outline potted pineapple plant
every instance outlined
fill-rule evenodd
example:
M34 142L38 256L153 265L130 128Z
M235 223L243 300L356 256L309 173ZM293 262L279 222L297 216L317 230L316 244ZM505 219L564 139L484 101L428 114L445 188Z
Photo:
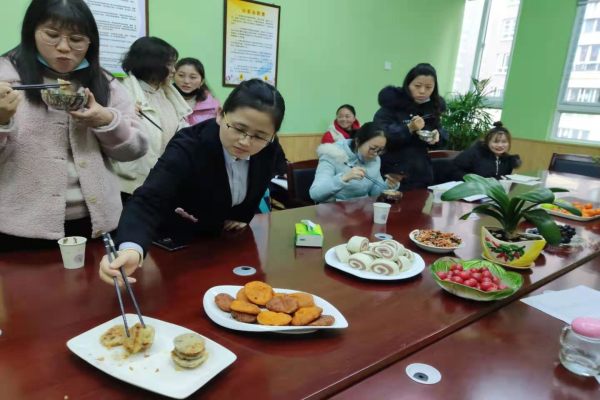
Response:
M550 215L538 206L545 203L555 204L576 215L582 215L578 209L568 204L556 202L554 192L568 192L568 190L559 188L545 188L537 189L510 199L499 182L493 178L486 178L473 174L469 174L464 177L465 182L445 192L442 196L443 201L452 201L475 195L487 195L492 201L475 207L472 211L462 216L461 220L465 220L473 213L493 217L502 227L493 227L483 226L481 238L485 257L492 261L518 268L528 267L540 254L546 243L557 246L561 244L561 235L560 230ZM518 232L517 228L522 219L526 219L537 227L540 235L534 235Z

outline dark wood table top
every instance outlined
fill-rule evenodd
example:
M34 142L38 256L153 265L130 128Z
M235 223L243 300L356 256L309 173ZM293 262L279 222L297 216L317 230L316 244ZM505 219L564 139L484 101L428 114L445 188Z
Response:
M253 399L323 397L343 389L515 300L517 296L497 302L474 302L455 297L439 288L427 271L409 280L384 282L363 280L325 265L323 258L326 250L356 235L372 238L375 233L386 232L422 256L429 265L439 256L421 251L410 242L407 235L412 229L435 228L456 233L464 239L466 247L457 251L457 256L466 259L481 258L480 226L486 223L485 219L458 220L459 216L473 208L473 204L462 202L432 204L429 191L407 192L401 202L393 206L387 225L373 225L372 199L321 205L256 216L247 231L198 241L187 249L172 254L155 248L136 275L135 294L143 314L191 329L225 346L237 355L238 360L191 397L222 399L251 391ZM0 388L12 398L111 398L152 398L152 394L108 376L71 353L65 345L68 340L119 315L120 311L114 289L99 280L97 269L105 250L100 242L88 243L85 268L65 271L58 250L27 253L0 254ZM252 280L263 280L276 288L286 288L313 293L331 302L348 319L349 329L300 335L244 333L223 328L208 319L202 305L203 294L210 288L219 285L242 285ZM526 294L600 254L600 235L588 225L574 223L586 243L578 252L541 255L532 270L522 272L525 282L519 294ZM324 249L294 248L294 223L306 218L322 225L325 237ZM593 199L598 197L600 181L582 177L543 173L545 178L553 187L555 180L575 186L579 197ZM233 267L249 265L259 270L253 277L240 277L232 273ZM515 192L532 188L518 185ZM134 310L127 302L128 313Z
M560 347L559 338L564 322L524 303L516 301L393 365L340 393L332 398L348 400L377 399L478 399L494 400L500 399L600 399L600 385L595 378L581 377L563 367L558 358ZM529 295L538 295L547 290L563 290L582 285L600 290L600 258L596 258L535 291ZM424 385L412 381L405 372L407 366L414 363L423 363L435 367L442 374L442 380L435 385Z

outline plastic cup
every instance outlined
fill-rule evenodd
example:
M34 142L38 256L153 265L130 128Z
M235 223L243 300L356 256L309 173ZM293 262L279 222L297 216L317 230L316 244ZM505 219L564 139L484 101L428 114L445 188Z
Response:
M506 180L500 180L499 182L503 187L506 194L509 194L512 184L512 181Z
M63 264L66 269L76 269L84 266L85 258L85 250L87 239L83 237L66 237L58 241L63 261Z
M374 223L381 224L386 224L389 214L391 206L391 204L385 203L374 203Z
M436 203L441 203L443 202L441 198L443 194L447 189L441 188L434 188L433 191L433 202Z

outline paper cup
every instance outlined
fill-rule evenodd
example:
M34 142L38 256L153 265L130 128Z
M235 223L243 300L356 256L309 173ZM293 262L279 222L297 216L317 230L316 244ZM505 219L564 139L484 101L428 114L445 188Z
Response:
M63 261L64 267L67 269L76 269L84 266L85 258L85 249L87 240L85 237L69 237L61 239L58 241Z
M506 180L500 180L499 182L503 187L506 194L509 194L512 184L512 181Z
M441 203L443 202L441 198L443 194L447 189L441 188L434 188L433 191L433 202L436 203Z
M374 203L374 223L383 224L385 224L387 221L391 206L391 204L385 203Z

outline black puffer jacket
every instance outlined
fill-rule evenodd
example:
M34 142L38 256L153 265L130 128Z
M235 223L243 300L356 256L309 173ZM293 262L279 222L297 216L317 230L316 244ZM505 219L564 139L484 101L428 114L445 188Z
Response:
M488 178L492 177L499 179L504 175L512 174L514 168L520 167L521 163L519 155L513 155L505 154L498 158L496 156L484 142L476 141L471 148L463 152L453 159L448 175L449 179L455 181L461 181L466 174L476 174Z
M441 113L445 110L445 103L442 98L442 110L437 110L433 103L429 102L418 104L400 87L388 86L381 90L378 100L381 107L374 116L374 122L384 127L388 133L387 152L381 156L381 175L388 173L405 173L409 175L407 179L403 181L401 187L402 191L418 188L425 188L434 182L432 165L427 150L444 148L448 140L449 133L441 127L439 118ZM408 124L404 122L415 116L424 116L431 113L434 117L425 120L425 125L423 129L432 131L437 129L440 134L440 139L438 143L432 146L421 140L417 134L409 131Z

